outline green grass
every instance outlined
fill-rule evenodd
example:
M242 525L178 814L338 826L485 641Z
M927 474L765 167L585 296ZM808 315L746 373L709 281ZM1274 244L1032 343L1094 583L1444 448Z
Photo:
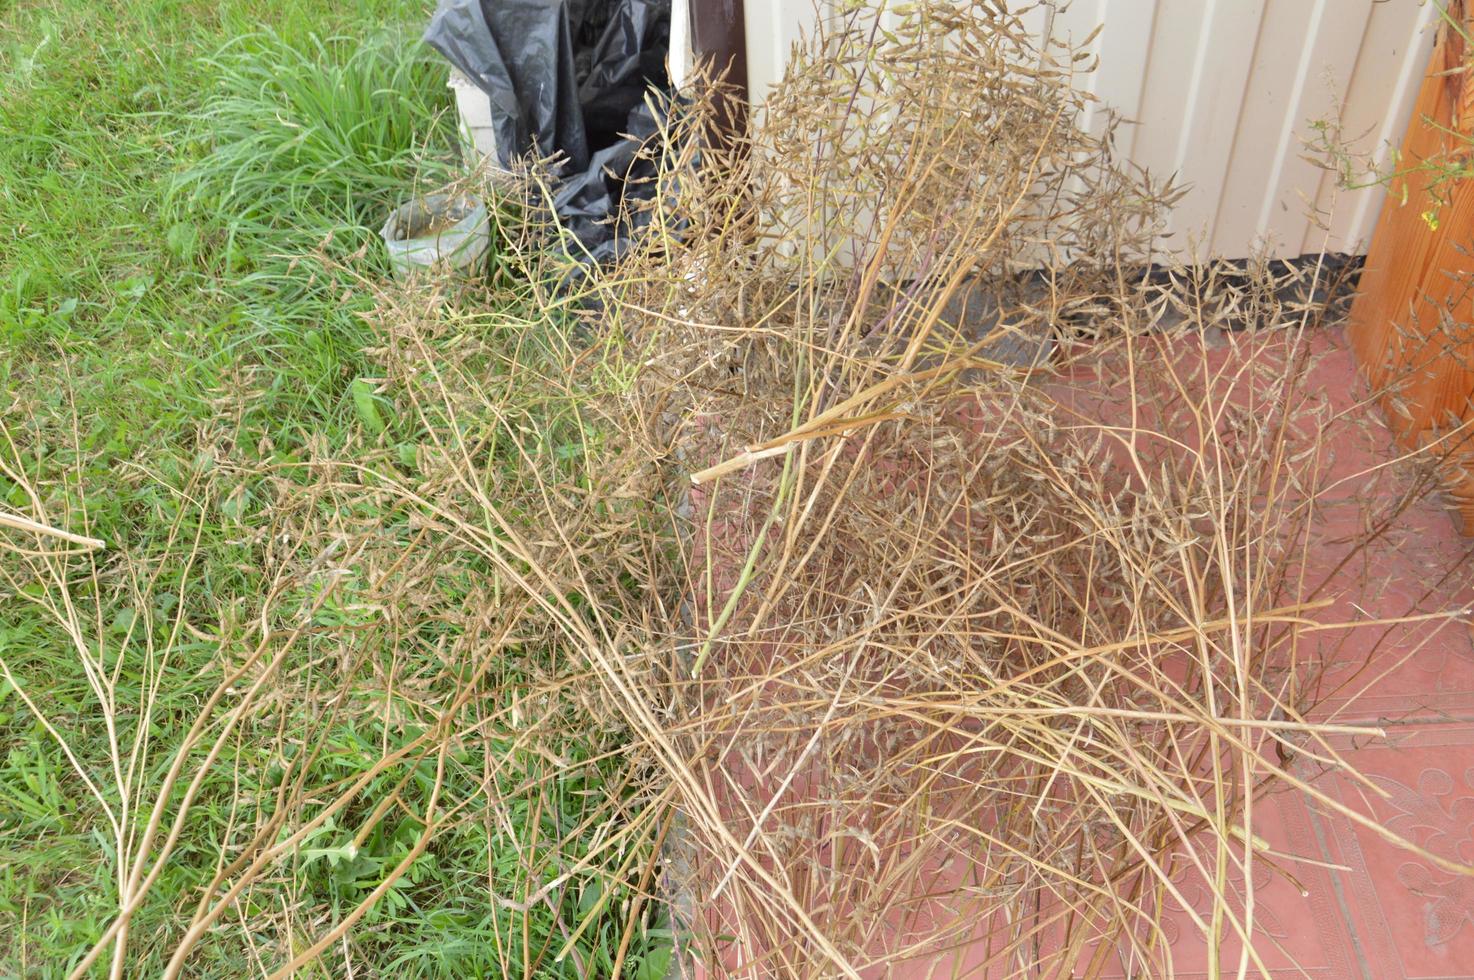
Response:
M302 639L274 668L279 700L244 719L205 774L177 844L132 923L124 977L158 975L221 861L251 828L308 825L343 786L363 776L368 785L256 880L190 954L184 976L233 977L277 968L348 913L415 850L430 799L456 799L461 807L347 938L300 976L595 976L611 971L629 897L592 864L526 911L515 903L589 852L604 827L586 825L605 799L633 792L604 754L619 745L618 731L569 738L560 767L517 746L515 728L495 723L379 770L386 755L417 743L459 691L491 721L549 674L552 652L531 639L509 648L486 675L469 679L467 660L486 640L464 612L501 601L494 575L474 554L446 548L410 569L390 559L424 540L405 506L332 486L308 465L325 457L362 459L390 474L410 471L434 421L402 412L381 383L363 282L384 272L373 235L387 211L417 187L442 181L454 168L445 68L412 40L432 4L415 0L14 0L0 13L0 397L0 454L19 479L0 478L0 507L27 509L29 485L52 517L110 542L95 568L73 562L52 582L0 553L0 660L56 731L46 730L9 682L0 684L0 976L65 976L117 914L119 869L105 808L145 810L167 784L167 766L220 677L259 640L258 621ZM109 725L76 647L39 603L66 593L77 603L79 634L110 677L111 728L146 747L123 794L109 788ZM625 976L659 977L671 944L648 912L625 960ZM445 343L519 314L514 290L484 319L469 318ZM63 742L103 789L99 802L67 758ZM330 590L314 569L342 563ZM184 792L178 784L164 794L171 817ZM342 557L330 549L350 538L361 547ZM384 615L385 595L407 608Z
M367 241L359 221L374 226L420 174L436 177L420 160L446 151L444 72L424 53L405 58L403 21L423 11L419 3L187 4L164 1L144 4L26 3L12 6L5 19L6 54L0 62L3 196L0 206L8 231L0 255L6 273L0 325L9 378L60 350L83 357L77 369L112 376L129 392L128 429L149 418L148 446L169 438L162 428L188 429L232 373L260 365L279 376L262 379L249 434L298 437L304 420L330 422L342 415L364 333L331 279L302 268L303 257L331 234L339 256ZM127 444L134 433L114 430L97 436Z

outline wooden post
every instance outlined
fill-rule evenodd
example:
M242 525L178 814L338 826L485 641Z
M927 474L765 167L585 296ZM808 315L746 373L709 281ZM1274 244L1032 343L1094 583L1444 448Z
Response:
M1375 230L1348 328L1348 340L1373 389L1387 389L1381 401L1391 427L1403 446L1412 447L1442 437L1441 449L1456 447L1442 473L1465 534L1474 534L1474 433L1458 431L1465 422L1474 431L1474 236L1474 181L1458 179L1435 186L1430 172L1417 168L1426 161L1470 163L1474 142L1474 81L1470 72L1471 55L1462 32L1444 23L1402 149L1399 171ZM1464 0L1451 0L1449 13L1468 29L1470 23ZM1434 216L1434 194L1446 197Z
M693 52L698 62L703 62L728 88L728 94L718 102L715 139L719 146L745 136L747 131L749 90L744 0L689 0Z

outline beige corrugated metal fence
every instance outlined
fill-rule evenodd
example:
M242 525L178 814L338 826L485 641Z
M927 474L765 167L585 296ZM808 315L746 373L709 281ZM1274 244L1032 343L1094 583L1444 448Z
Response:
M1099 69L1081 77L1080 84L1134 123L1118 131L1121 153L1159 175L1173 174L1192 188L1171 217L1171 244L1199 255L1244 256L1262 239L1277 255L1292 256L1321 250L1364 251L1383 199L1380 190L1337 192L1334 177L1303 158L1312 120L1336 119L1362 152L1397 146L1407 125L1433 37L1434 5L1422 0L1077 0L1031 5L1027 21L1038 33L1083 41L1098 24L1104 26L1090 46L1099 57ZM749 80L754 100L759 102L779 76L799 33L819 16L806 0L745 0ZM1328 229L1310 215L1312 206L1330 217Z

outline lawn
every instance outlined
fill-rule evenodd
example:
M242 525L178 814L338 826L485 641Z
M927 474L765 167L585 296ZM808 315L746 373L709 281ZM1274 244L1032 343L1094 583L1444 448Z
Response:
M585 392L521 391L545 353L565 349L562 321L539 313L514 275L460 298L425 298L414 350L460 383L466 400L409 400L404 335L387 336L374 228L414 188L442 183L459 169L444 65L415 41L430 4L421 0L117 0L15 0L0 6L0 377L0 493L5 507L109 542L94 555L0 553L0 931L0 976L63 976L83 965L96 975L232 977L291 969L303 976L663 976L670 934L630 884L648 880L659 814L620 759L625 736L615 718L593 725L561 679L578 671L549 633L538 633L509 602L483 536L485 493L507 501L538 482L519 470L540 459L575 483L599 432L578 409ZM484 448L480 485L419 507L437 481L436 451L468 443ZM569 733L555 752L524 737L534 723ZM516 402L515 419L489 408Z

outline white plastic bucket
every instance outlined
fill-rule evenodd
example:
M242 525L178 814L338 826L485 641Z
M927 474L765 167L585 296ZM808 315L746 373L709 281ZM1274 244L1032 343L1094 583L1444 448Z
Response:
M392 212L381 230L392 268L396 276L404 278L416 272L437 269L452 271L474 271L484 259L491 245L486 204L469 197L436 194L413 200Z

